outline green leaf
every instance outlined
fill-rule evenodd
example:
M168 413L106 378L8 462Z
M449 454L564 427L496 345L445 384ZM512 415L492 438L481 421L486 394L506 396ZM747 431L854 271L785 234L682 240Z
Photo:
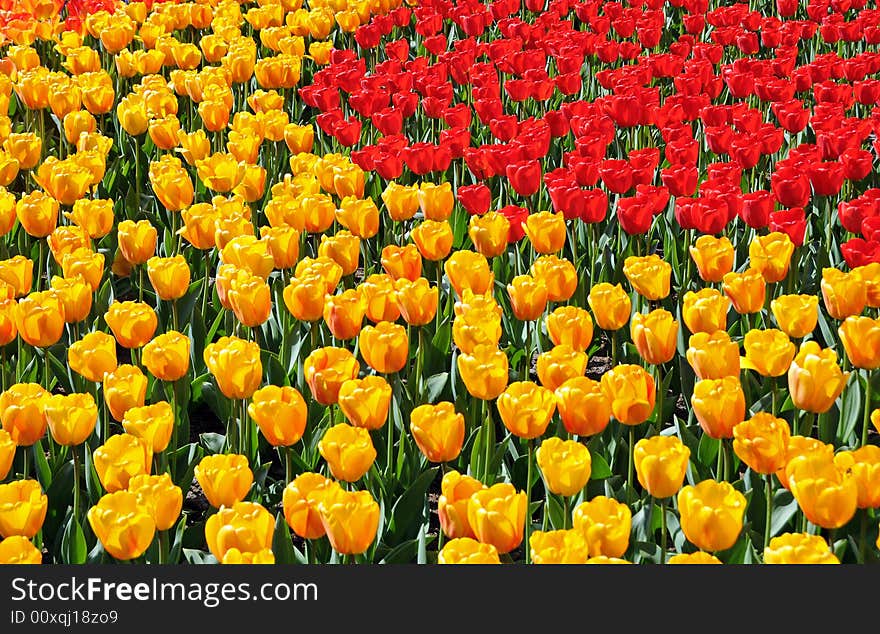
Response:
M591 449L591 469L590 480L600 480L608 478L612 475L612 471L608 463L602 455Z
M833 415L841 403L842 398L842 409L839 413L839 419L836 426L836 444L852 447L856 447L859 443L854 432L860 424L863 415L862 398L865 388L860 376L856 375L849 378L849 383L832 411L828 413L829 423L835 419ZM831 442L831 438L822 440L826 442Z
M175 529L174 540L169 555L169 563L175 564L179 562L180 558L184 535L186 528L186 517L184 516L179 520Z
M436 401L445 388L449 378L449 372L443 372L434 375L428 378L425 383L426 397L425 395L426 401L432 403Z
M43 447L42 440L38 440L32 447L32 451L37 471L37 476L44 491L48 489L52 481L52 472L47 460Z
M88 552L85 539L82 528L77 520L71 516L65 529L62 539L61 552L62 562L68 564L82 564L86 562Z
M705 434L700 439L699 446L697 454L698 460L702 465L709 467L713 466L713 461L716 460L720 446L720 441Z
M418 548L418 539L410 539L398 545L385 554L380 563L384 564L405 563L411 563L416 556Z
M422 516L422 511L426 503L427 491L437 475L438 467L433 467L420 474L412 484L397 500L391 509L391 518L388 529L388 537L392 537L394 541L405 539L409 530Z
M771 521L771 536L778 534L795 515L799 509L797 501L793 497L790 491L780 487L775 493Z
M282 512L279 512L276 517L275 529L273 535L272 550L274 554L276 563L283 564L303 563L297 559L294 551L294 547L291 538L289 528Z

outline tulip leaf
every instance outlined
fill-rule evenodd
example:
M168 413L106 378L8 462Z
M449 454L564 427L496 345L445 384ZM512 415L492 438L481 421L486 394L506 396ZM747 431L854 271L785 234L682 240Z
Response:
M184 536L187 526L186 516L182 516L180 520L177 523L174 534L174 540L170 549L168 563L174 564L179 563Z
M420 474L394 504L391 510L391 518L388 529L388 534L392 539L390 544L406 538L407 534L414 523L422 517L428 489L438 473L438 467L434 467Z
M185 548L184 547L183 552L184 557L188 563L197 564L215 564L219 563L213 555L200 550Z
M425 383L426 396L425 394L426 402L435 402L441 395L445 388L449 378L449 372L443 372L434 375L428 378Z
M44 449L42 440L40 438L32 447L32 451L39 481L44 491L48 489L52 481L52 471L48 463Z
M87 445L85 448L85 457L84 464L86 487L89 501L93 506L103 494L103 489L93 463L92 452Z
M862 395L865 391L864 379L857 375L851 376L848 383L834 407L827 415L830 421L837 420L836 431L836 442L842 445L848 445L853 448L859 444L854 433L861 421L863 413L862 400ZM832 438L821 438L825 442L831 442ZM839 417L834 416L835 412L839 410Z
M44 535L57 535L68 509L72 504L73 470L73 461L66 461L55 475L49 488L45 490L48 501L47 513L42 527Z
M285 564L304 563L301 558L296 556L290 534L289 528L282 512L279 512L276 517L275 529L273 535L272 548L275 558L275 562L281 564Z
M416 556L418 549L418 539L410 539L396 546L385 554L379 563L383 564L406 563L410 563Z
M202 369L205 365L203 353L207 340L206 326L201 311L195 310L191 314L189 332L191 341L190 358L191 366L194 372ZM201 386L201 381L197 385Z
M92 549L87 556L87 563L92 564L105 563L106 557L106 553L100 540L97 540L95 545Z
M704 433L700 439L697 455L698 461L703 465L710 468L713 464L713 461L716 460L720 446L720 440L712 438Z
M62 562L68 564L81 564L86 562L88 552L85 539L81 525L75 518L71 516L64 531L62 539L61 550Z
M201 444L212 454L221 454L226 441L226 436L223 434L209 432L199 434Z
M612 475L612 471L608 463L600 453L591 450L591 467L590 480L601 480L609 477Z
M771 522L771 536L779 534L786 525L795 515L799 508L798 504L789 491L783 488L779 488L774 494L774 499Z

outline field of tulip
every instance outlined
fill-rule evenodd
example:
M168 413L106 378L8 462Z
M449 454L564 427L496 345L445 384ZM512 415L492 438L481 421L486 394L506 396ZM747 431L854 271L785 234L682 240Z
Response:
M880 10L867 0L626 0L226 0L121 2L117 0L0 0L0 563L865 563L880 560L880 286Z

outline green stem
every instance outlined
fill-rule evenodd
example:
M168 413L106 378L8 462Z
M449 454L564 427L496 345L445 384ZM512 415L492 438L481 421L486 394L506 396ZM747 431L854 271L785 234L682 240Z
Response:
M570 503L571 501L569 496L563 496L563 529L568 530L571 524L570 511Z
M634 457L634 426L628 425L628 456L627 479L626 485L627 489L627 498L630 505L633 503L632 494L634 491L633 479Z
M869 424L872 410L871 406L872 394L872 386L870 373L866 371L866 384L865 401L862 432L861 439L861 446L867 445Z
M532 520L530 511L532 484L532 479L534 456L534 439L528 439L527 472L526 494L527 498L527 507L524 537L525 564L531 564L530 547L530 537Z
M138 301L143 303L144 275L144 264L139 264L141 265L137 265L138 271Z
M666 564L666 559L668 542L666 519L666 503L665 498L660 500L660 510L661 516L660 520L661 540L660 564Z
M71 448L73 455L73 517L74 521L79 522L80 496L80 463L77 446L72 446Z
M489 440L495 434L490 434L490 426L495 425L492 419L491 404L488 400L483 400L484 414L483 421L484 431L484 474L483 481L487 486L491 486L490 477L491 448Z
M168 542L168 531L163 530L158 532L159 556L158 564L168 564L168 557L169 553Z
M172 435L170 451L166 450L166 455L169 455L178 449L178 429L179 423L178 412L177 389L177 381L171 381L171 397L172 417L173 421L172 428ZM174 475L172 474L172 480Z
M27 480L29 477L30 468L29 463L29 455L30 447L23 447L23 479Z
M766 511L765 518L764 543L765 550L769 545L771 537L772 512L773 500L773 489L772 474L767 474L765 477Z
M292 481L293 477L293 447L289 446L283 448L284 459L285 467L285 483L288 484Z
M210 257L210 250L206 249L203 253L205 268L201 307L202 318L207 324L207 306L209 293L211 264Z

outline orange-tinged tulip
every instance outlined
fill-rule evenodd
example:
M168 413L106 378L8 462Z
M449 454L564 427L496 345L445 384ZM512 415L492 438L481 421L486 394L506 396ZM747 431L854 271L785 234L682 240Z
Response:
M822 413L829 410L843 390L849 378L849 372L843 372L837 362L837 353L830 348L822 349L816 341L810 340L802 344L788 371L788 384L793 404L798 408L812 413Z
M322 405L331 405L337 402L341 386L346 381L357 377L360 370L359 363L352 353L345 348L325 347L313 350L304 361L303 369L304 375L314 399Z
M178 255L170 257L162 257L152 256L147 262L147 270L150 281L159 298L163 300L177 300L187 293L190 282L190 270L184 255Z
M5 564L42 564L42 552L32 544L30 540L24 536L14 535L0 541L0 565Z
M712 438L733 438L733 428L745 418L746 406L744 392L737 376L728 376L720 379L708 379L697 381L690 401L695 415L704 432Z
M760 271L754 268L750 268L741 273L731 272L724 275L722 284L725 295L730 299L735 311L740 314L753 314L761 311L765 302L766 292L766 283Z
M338 389L338 403L342 412L351 425L371 430L382 428L387 420L392 397L392 389L389 383L380 375L368 375L361 379L355 378L345 380Z
M536 531L530 535L529 540L531 559L534 564L585 564L589 556L589 548L582 534L578 530L571 529L569 530Z
M713 555L702 551L697 551L693 553L681 553L674 555L668 559L667 564L680 564L689 565L712 564L722 564L723 562Z
M730 300L715 289L707 288L695 292L689 291L684 295L681 312L685 324L692 333L701 332L711 333L717 330L725 330L727 325L727 313L730 306Z
M567 301L573 296L578 284L578 274L574 266L569 260L560 258L555 255L543 255L536 259L532 265L531 270L533 277L547 286L547 293L549 301L560 302Z
M248 553L258 553L271 549L275 523L273 515L263 506L254 502L239 501L224 508L220 508L217 513L208 518L205 525L205 538L210 551L218 561L222 561L230 550L236 550L243 554Z
M66 140L71 144L76 144L79 138L82 133L94 133L97 128L97 122L93 115L85 110L70 111L62 117L62 124Z
M0 484L0 536L7 538L13 536L22 536L29 539L34 537L43 525L48 507L48 499L41 489L39 481L27 480L17 480L7 484Z
M512 433L521 438L531 439L542 435L546 429L556 409L555 396L551 390L529 381L512 382L498 397L497 407L505 427Z
M8 344L15 340L18 334L15 320L16 302L12 299L0 301L0 346Z
M38 165L40 160L42 147L42 139L36 134L32 132L22 132L20 133L9 133L3 144L3 149L12 157L18 161L19 168L23 170L29 170Z
M301 321L313 322L322 318L327 290L325 280L315 275L304 277L293 277L283 291L283 297L285 305L290 313L297 319Z
M465 250L453 252L444 263L444 271L457 295L461 297L465 289L469 289L476 294L486 294L494 287L494 275L490 268L486 257L479 253Z
M268 242L269 246L269 250L274 262L274 268L279 269L289 269L295 266L299 257L299 247L300 233L294 227L264 227L260 227L260 235L262 240Z
M251 402L248 407L248 412L270 444L275 447L292 445L299 441L305 431L308 415L308 408L301 394L296 388L289 386L279 387L270 384L254 392Z
M476 307L456 316L453 321L453 340L458 348L466 354L473 354L477 346L484 345L497 348L502 333L501 320L496 305L491 308Z
M631 312L631 300L620 284L614 285L604 282L591 287L588 297L588 302L598 325L602 330L613 331L620 329L629 321Z
M586 446L575 441L561 439L557 437L550 437L543 441L537 451L536 456L537 463L548 489L555 494L565 496L573 496L583 489L589 480L591 472L591 458L590 453Z
M10 433L4 429L0 429L0 480L5 479L11 468L15 456L17 445Z
M37 238L47 237L56 227L59 208L59 203L49 195L39 190L36 190L21 196L16 204L16 215L22 227L28 235Z
M455 200L450 181L437 185L427 182L421 182L417 196L419 205L426 219L437 221L442 221L448 219L452 212Z
M497 257L507 251L510 223L505 215L492 211L480 216L470 216L468 234L474 246L475 250L487 258Z
M796 465L795 458L817 452L822 453L827 455L828 460L834 461L834 446L823 442L817 439L809 437L797 435L793 435L789 439L788 445L785 452L785 464L776 474L780 482L785 488L790 489L791 485L790 479L791 469Z
M734 451L739 458L755 472L766 475L773 474L785 467L787 460L787 451L791 436L791 432L788 423L784 420L766 412L758 412L749 419L737 424L733 430L734 437L733 446Z
M129 482L128 491L135 494L139 505L145 509L155 522L157 530L169 530L176 522L182 509L183 497L182 490L173 483L168 472L158 475L144 475L134 476Z
M640 366L629 364L621 364L613 368L602 375L600 383L603 392L610 403L613 417L621 423L627 425L637 425L647 420L654 410L656 394L654 378L645 369Z
M144 346L142 361L153 376L164 381L177 381L185 376L189 368L190 348L190 339L186 336L179 332L172 330L157 336Z
M302 125L294 123L290 123L284 127L284 139L287 146L292 154L306 153L311 152L314 140L314 128L310 125Z
M373 326L367 326L361 331L359 339L359 349L364 359L370 367L380 373L387 374L398 372L405 366L409 355L409 343L406 330L403 326L385 321Z
M868 509L880 507L880 447L873 445L865 445L852 451L844 451L835 455L835 464L856 483L858 492L857 508Z
M261 240L252 235L244 235L233 238L221 249L221 258L224 264L231 264L265 280L269 277L274 267L274 259L270 250L269 242Z
M188 134L183 130L178 130L176 135L179 147L175 148L189 165L194 166L197 161L205 159L210 153L211 148L210 141L205 133L203 129L198 129Z
M481 482L470 476L460 474L457 470L451 470L444 475L441 484L441 495L438 501L438 515L441 528L446 536L452 539L461 538L472 538L476 535L469 524L468 515L469 500L474 493L487 488Z
M623 271L634 290L647 299L653 301L662 299L670 294L671 265L663 260L656 253L646 256L630 256L625 259Z
M871 370L880 368L880 320L864 317L851 316L846 318L838 329L841 342L852 365L856 367Z
M131 93L119 101L116 107L116 115L119 123L128 135L136 138L148 130L149 124L149 120L144 101L143 96L135 93Z
M396 301L401 315L409 326L423 326L431 322L435 317L437 312L439 299L439 289L435 286L431 286L427 279L421 277L413 281L403 278L395 280Z
M65 212L65 216L69 218L74 224L85 230L90 238L97 239L104 237L111 231L113 224L113 201L108 199L82 199L75 203L71 212Z
M84 197L92 180L92 172L78 161L79 156L75 155L67 159L60 160L55 157L50 156L39 166L35 180L55 201L65 206L71 206L78 200ZM57 213L53 214L57 217Z
M46 434L47 420L45 416L45 404L50 395L43 387L35 383L16 383L0 394L0 418L3 428L17 445L27 447L33 445Z
M587 353L572 348L566 344L562 344L553 347L549 351L539 354L537 358L537 374L542 386L554 391L569 379L584 375L588 360Z
M566 305L557 307L546 317L546 326L548 335L554 345L566 344L577 350L586 351L592 341L593 335L593 323L589 312L582 308L575 306Z
M127 561L141 556L153 541L156 525L147 508L139 503L137 494L126 490L107 493L88 512L87 517L92 530L108 553L117 560Z
M327 491L338 484L318 473L306 472L299 475L285 487L282 498L284 516L289 526L296 534L304 539L317 539L324 536L325 532L317 507L320 500Z
M499 483L487 488L474 492L468 503L468 521L476 537L480 542L491 544L502 554L510 552L522 543L528 504L525 492L517 492L513 485L508 483Z
M75 446L83 443L91 434L95 427L97 420L98 409L93 397L89 393L82 394L74 393L67 395L54 395L46 400L44 411L53 438L59 445Z
M336 219L353 235L362 239L368 239L374 237L379 231L379 209L371 199L360 199L353 196L348 196L343 199L339 208L335 212Z
M220 193L229 192L241 182L245 174L245 163L240 161L228 153L218 152L196 162L198 177L208 189Z
M103 381L105 374L117 369L116 342L113 336L97 331L86 335L80 340L73 343L68 350L68 363L71 369L90 381L95 383Z
M228 398L239 400L249 398L258 388L262 379L262 365L260 357L260 348L255 342L247 341L235 336L223 336L216 342L206 345L203 356L208 369L214 377L223 394Z
M395 280L405 278L413 281L421 277L422 267L422 259L417 247L413 243L402 247L394 245L388 245L383 248L381 254L381 261L383 269Z
M438 554L437 564L501 564L498 551L492 544L481 543L469 537L462 537L452 539L444 545Z
M558 412L567 432L581 436L590 436L603 432L610 421L612 414L611 402L603 391L600 382L583 376L579 376L567 380L554 391Z
M869 263L869 264L852 269L853 273L858 273L864 283L866 290L866 306L873 308L880 307L880 263L874 262Z
M649 364L655 365L668 362L675 356L678 330L678 323L670 312L662 308L654 310L647 314L635 313L630 321L631 338L640 356Z
M387 274L374 274L367 277L358 287L364 302L366 317L374 323L385 321L395 322L400 316L400 310L397 303L397 294L394 280ZM403 281L408 284L415 284L407 280Z
M343 275L352 275L357 269L359 265L361 239L348 231L340 231L332 236L321 235L321 242L318 249L318 255L328 257L336 262L342 269Z
M174 412L170 404L164 400L150 405L130 407L123 416L121 422L125 432L143 440L150 448L153 453L160 453L166 450L170 442L175 424Z
M91 241L86 231L74 225L63 225L55 228L46 239L54 259L56 263L60 264L66 254L74 252L77 248L85 248L91 250Z
M104 316L105 321L110 328L119 344L124 347L129 349L141 347L151 340L158 324L158 319L153 309L147 303L130 301L122 302L117 302L112 303Z
M365 310L364 302L360 293L355 289L348 289L339 294L327 296L324 303L323 318L333 336L342 340L348 340L357 336L361 331Z
M643 438L636 443L633 453L633 460L639 482L654 498L662 499L670 497L679 491L683 483L687 468L690 455L690 450L675 436L656 435L649 438Z
M249 466L247 457L240 454L216 454L203 457L194 470L194 476L203 490L208 501L214 508L232 507L244 499L247 495L253 482L253 473Z
M134 265L146 263L155 253L158 233L148 220L142 220L135 222L128 220L124 220L117 226L119 248L127 261Z
M5 187L0 186L0 235L5 235L11 231L16 220L16 197L12 192L7 191Z
M678 494L677 498L681 519L681 528L688 540L702 550L709 551L721 551L734 546L742 530L744 514L747 502L745 496L734 488L730 483L705 480L695 485L685 486Z
M796 347L785 333L777 329L757 330L752 329L746 334L744 340L745 356L740 360L743 368L755 370L762 376L780 376L786 373L796 353Z
M327 462L334 477L338 480L353 482L359 480L369 469L375 460L377 454L368 430L343 423L339 423L326 431L318 444L318 448L321 455Z
M417 185L409 186L404 186L392 181L390 181L381 195L383 201L391 219L395 221L410 220L419 209L419 189Z
M28 258L20 255L4 260L0 261L0 280L11 286L14 290L15 297L18 298L28 294L31 290L33 279L33 274L34 262Z
M419 449L429 461L439 463L448 462L457 458L460 453L464 441L465 427L464 416L460 413L456 413L452 402L444 401L435 405L429 404L424 404L413 409L410 415L410 430Z
M584 536L589 547L591 556L621 557L627 551L630 536L632 515L628 506L613 499L603 496L597 496L589 501L580 504L573 510L573 526Z
M548 211L542 211L528 215L522 224L522 228L532 245L536 253L542 254L555 253L559 251L564 247L566 239L566 233L565 220L562 214Z
M245 271L241 271L239 275L233 277L226 292L226 299L239 322L251 328L259 326L268 320L271 313L272 305L271 291L266 281L257 275L252 275Z
M482 344L476 346L472 352L460 354L457 358L457 368L467 390L473 397L484 400L492 400L502 393L507 386L509 364L506 354L494 346Z
M380 513L380 507L368 491L348 492L337 486L329 489L318 501L318 510L326 533L331 545L336 552L343 555L361 554L367 550L376 537Z
M786 469L789 475L790 489L799 506L809 521L818 526L829 529L836 529L848 523L855 513L858 505L858 486L856 480L848 474L825 452L813 452L791 459Z
M726 235L719 238L711 235L701 235L689 249L690 256L696 264L699 275L705 282L721 282L725 275L732 271L734 259L734 247Z
M812 535L805 533L785 533L771 539L763 552L763 563L768 564L840 564L839 559L832 553L826 540L821 535Z
M538 319L543 313L546 307L548 299L546 286L530 275L519 275L514 277L507 286L511 307L515 317L522 321L532 321Z
M78 275L82 276L89 284L93 293L98 291L104 271L104 254L92 252L89 248L77 248L73 252L65 254L62 259L62 269L64 277L74 277Z
M130 478L136 475L146 474L150 473L152 459L152 450L147 442L131 434L125 433L111 436L105 443L93 451L93 463L102 485L106 491L110 493L127 488Z
M21 338L29 344L35 347L48 347L58 342L64 330L64 305L53 291L32 292L18 302L15 312L15 319L16 327Z
M425 220L411 231L411 236L423 258L433 261L441 260L447 257L452 247L454 237L451 225L446 221Z
M847 273L833 268L823 268L822 272L821 287L824 305L830 316L836 319L843 320L850 316L857 315L863 311L867 302L867 288L860 274L852 272Z
M771 301L771 309L778 325L785 333L794 338L802 338L814 330L818 321L818 298L813 295L781 295Z
M711 334L703 333L696 333L690 337L686 357L698 378L702 380L709 379L719 379L728 376L739 376L740 366L739 346L736 342L732 341L726 331L718 330Z
M780 232L772 232L765 236L755 236L749 246L749 261L751 267L758 270L766 282L770 283L782 281L787 275L795 245L787 234Z

